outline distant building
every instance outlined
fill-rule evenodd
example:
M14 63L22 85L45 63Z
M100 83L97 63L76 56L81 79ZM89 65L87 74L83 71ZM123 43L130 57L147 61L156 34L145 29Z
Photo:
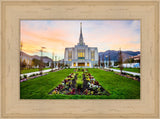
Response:
M32 65L32 56L29 55L23 52L19 52L21 53L20 58L22 63L24 60L27 65Z
M134 60L134 62L139 62L140 60L140 54L137 54L139 55L129 57L129 58Z
M110 66L113 67L115 62L116 61L112 60L110 62ZM105 63L105 67L109 67L109 61L104 61Z
M73 68L80 67L92 68L95 64L98 64L98 51L97 47L88 47L88 45L85 45L83 38L82 29L82 22L80 25L80 33L79 42L76 46L75 44L75 47L65 48L64 59L64 63L68 65Z
M128 68L140 68L140 63L125 63L124 62L123 67Z
M28 66L32 66L33 65L33 61L31 60L35 59L40 60L40 56L36 55L30 56L32 55L28 55L27 53L21 51L20 53L22 54L20 56L21 62L24 62L24 60L27 66L28 68ZM46 67L51 67L52 59L46 56L43 56L42 59L43 63L49 63L49 66ZM40 66L35 67L37 68Z

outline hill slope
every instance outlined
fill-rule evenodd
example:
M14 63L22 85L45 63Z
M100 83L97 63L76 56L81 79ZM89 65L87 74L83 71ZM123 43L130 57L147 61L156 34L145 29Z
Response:
M105 57L104 61L105 60L108 60L109 52L110 54L110 59L116 61L118 61L118 55L119 51L112 50L108 50L104 52L99 52L100 59L102 60L103 54L105 55L103 56L107 56L107 58ZM135 56L141 53L139 52L141 51L122 51L123 61L127 59L131 56Z

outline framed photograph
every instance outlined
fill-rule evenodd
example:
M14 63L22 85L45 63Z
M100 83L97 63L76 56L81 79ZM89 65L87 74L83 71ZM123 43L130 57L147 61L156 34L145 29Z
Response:
M159 29L159 0L155 1L111 1L107 0L101 1L58 1L54 0L42 1L32 0L27 1L23 0L19 1L1 0L1 7L1 59L1 118L146 118L159 119Z
M21 20L21 29L20 36L21 34L20 71L20 99L140 99L140 20L67 20ZM79 32L79 38L76 37ZM73 44L77 44L74 47Z

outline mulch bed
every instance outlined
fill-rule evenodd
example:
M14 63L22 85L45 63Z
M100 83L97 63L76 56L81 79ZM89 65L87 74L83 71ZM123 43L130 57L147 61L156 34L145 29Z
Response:
M100 82L96 81L94 77L90 74L90 72L89 74L87 69L75 69L74 73L72 73L63 80L61 84L60 84L50 92L48 93L51 94L58 94L75 95L108 95L109 97L110 93L103 88L99 83Z
M34 74L26 78L21 79L20 82L22 82L36 78L42 76L47 75L49 73L46 73L42 74Z

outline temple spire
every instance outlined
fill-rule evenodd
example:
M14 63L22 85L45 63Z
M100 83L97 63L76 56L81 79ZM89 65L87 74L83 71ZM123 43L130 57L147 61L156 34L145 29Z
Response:
M80 24L80 34L79 41L79 45L84 45L83 39L82 28L82 21Z
M82 21L80 24L80 34L82 34Z

